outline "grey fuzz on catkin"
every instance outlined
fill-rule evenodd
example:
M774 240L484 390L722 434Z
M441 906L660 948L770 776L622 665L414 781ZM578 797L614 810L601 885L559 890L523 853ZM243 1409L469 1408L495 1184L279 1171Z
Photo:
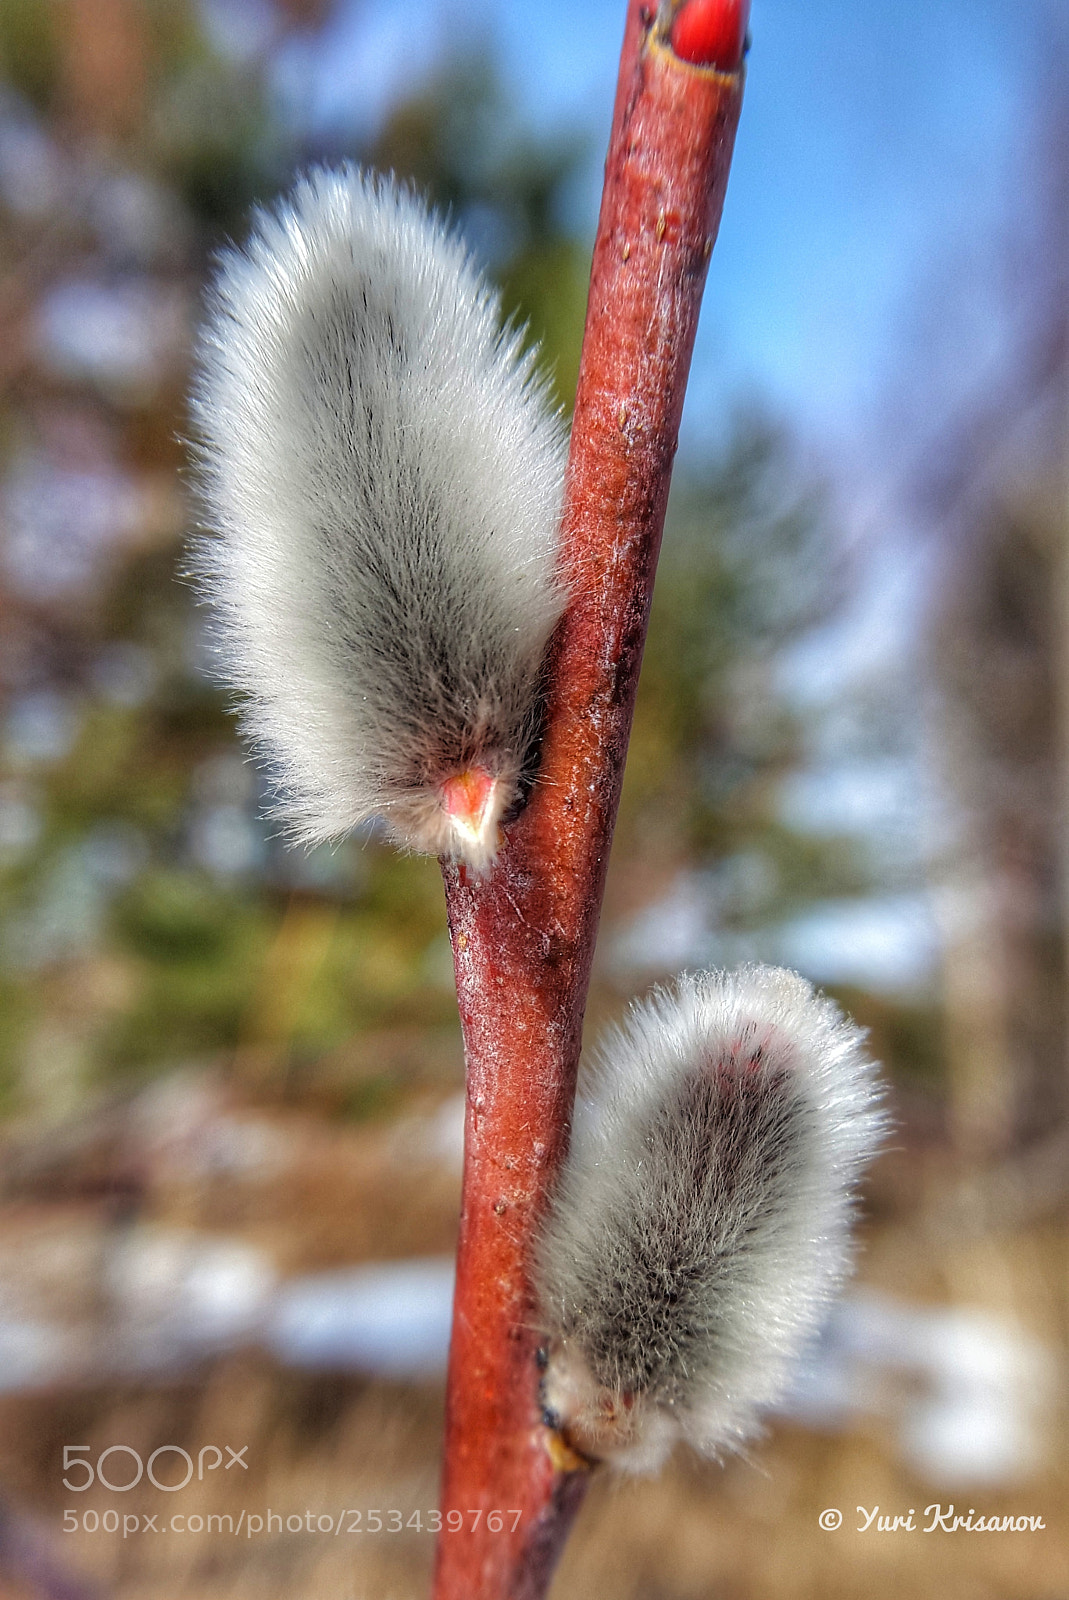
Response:
M582 1077L572 1143L536 1249L535 1284L549 1353L542 1391L548 1418L579 1451L633 1472L654 1472L680 1438L711 1457L738 1447L760 1430L759 1412L780 1394L793 1361L818 1329L829 1300L850 1268L855 1185L886 1130L876 1069L864 1051L864 1034L795 973L752 965L735 972L690 974L633 1008L625 1026L611 1033Z
M274 787L274 813L297 839L311 844L340 836L376 814L403 847L454 856L481 870L495 855L501 819L518 800L537 729L542 659L564 599L557 573L565 436L519 330L501 331L499 302L454 236L406 189L351 167L311 172L275 210L257 212L247 245L224 254L209 293L192 401L206 532L194 557L202 591L215 610L222 676L240 692L244 730L268 767Z

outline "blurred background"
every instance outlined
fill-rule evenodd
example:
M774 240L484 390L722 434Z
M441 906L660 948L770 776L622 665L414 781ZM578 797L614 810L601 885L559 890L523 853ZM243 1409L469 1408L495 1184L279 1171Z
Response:
M350 156L412 178L451 214L545 352L562 406L571 405L624 5L463 0L1 0L0 47L0 1596L421 1597L429 1579L461 1151L462 1063L438 868L382 849L373 829L333 851L289 852L272 836L209 662L183 559L191 518L183 438L190 344L211 255L306 163ZM1069 1594L1064 1394L1069 1308L1069 23L1058 0L754 0L748 93L700 330L588 1016L590 1034L679 967L760 958L796 965L868 1025L891 1084L897 1131L867 1190L859 1273L761 1445L723 1467L682 1459L656 1483L594 1483L554 1591L608 1600L887 1595L1053 1599ZM927 1505L1044 1518L1043 1532L858 1532L856 1505L924 1523ZM188 1518L181 1538L113 1532L113 1513ZM384 1532L324 1537L341 1510L382 1509Z

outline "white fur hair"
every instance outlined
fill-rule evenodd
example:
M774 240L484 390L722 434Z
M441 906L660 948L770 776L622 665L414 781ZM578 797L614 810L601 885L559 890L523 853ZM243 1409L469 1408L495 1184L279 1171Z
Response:
M257 212L248 245L222 256L200 341L192 406L199 439L199 476L209 529L194 557L203 592L216 609L222 675L241 692L243 728L271 770L275 814L298 840L313 843L337 837L378 813L401 845L487 864L496 849L499 819L517 800L536 729L543 653L564 602L557 571L565 433L518 330L501 331L498 298L472 266L464 247L413 194L385 179L349 167L311 172L275 210ZM474 765L496 780L493 815L481 841L460 838L440 799L439 784Z
M535 1280L549 1351L542 1392L548 1417L580 1451L636 1473L656 1471L679 1438L710 1456L738 1448L759 1430L759 1411L774 1400L851 1264L850 1228L856 1181L886 1131L875 1067L864 1051L864 1034L796 973L750 965L738 971L691 974L633 1007L625 1026L609 1033L583 1077L570 1150L536 1250Z

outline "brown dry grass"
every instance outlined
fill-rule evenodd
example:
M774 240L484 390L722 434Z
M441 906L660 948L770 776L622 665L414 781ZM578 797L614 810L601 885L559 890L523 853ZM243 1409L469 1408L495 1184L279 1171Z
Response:
M242 1351L165 1381L0 1399L0 1482L14 1507L38 1521L67 1569L95 1577L118 1600L294 1600L415 1600L427 1593L433 1542L427 1516L436 1503L441 1414L441 1388L284 1373L258 1352ZM871 1419L845 1433L825 1434L782 1425L746 1460L719 1467L681 1459L656 1483L595 1480L553 1592L589 1600L898 1600L1061 1600L1069 1591L1069 1472L1060 1415L1050 1415L1045 1460L1030 1483L963 1499L912 1478L899 1457L893 1425ZM226 1104L225 1115L258 1119L287 1157L267 1170L196 1179L178 1153L154 1162L141 1214L157 1223L215 1229L265 1245L284 1273L450 1248L456 1221L457 1173L420 1143L436 1107L420 1102L403 1125L347 1127L303 1113ZM999 1236L956 1237L938 1226L946 1163L932 1148L890 1158L875 1186L862 1272L867 1283L913 1301L981 1306L1018 1324L1061 1356L1069 1345L1069 1225L1057 1220ZM92 1455L118 1441L147 1454L158 1445L248 1444L249 1472L217 1472L172 1498L142 1484L126 1495L71 1495L61 1487L63 1443L89 1445ZM63 1509L138 1514L302 1516L375 1508L422 1514L423 1527L355 1535L272 1528L252 1538L219 1530L160 1534L60 1533ZM21 1197L0 1212L0 1257L11 1271L45 1241L74 1301L85 1301L96 1235L108 1225L98 1200L57 1205ZM855 1505L900 1512L950 1500L991 1513L1041 1513L1048 1530L1032 1534L857 1533ZM833 1505L845 1513L839 1532L821 1532L817 1515ZM13 1581L0 1596L23 1600Z

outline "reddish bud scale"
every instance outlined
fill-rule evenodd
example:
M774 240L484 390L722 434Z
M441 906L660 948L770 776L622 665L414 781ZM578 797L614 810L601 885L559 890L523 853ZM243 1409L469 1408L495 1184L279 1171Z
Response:
M693 64L709 67L725 72L734 72L740 67L743 58L749 15L749 0L687 0L675 17L670 34L671 47L677 56Z
M483 769L474 767L464 771L445 781L441 786L442 804L447 814L461 819L474 829L480 825L494 789L494 779Z

